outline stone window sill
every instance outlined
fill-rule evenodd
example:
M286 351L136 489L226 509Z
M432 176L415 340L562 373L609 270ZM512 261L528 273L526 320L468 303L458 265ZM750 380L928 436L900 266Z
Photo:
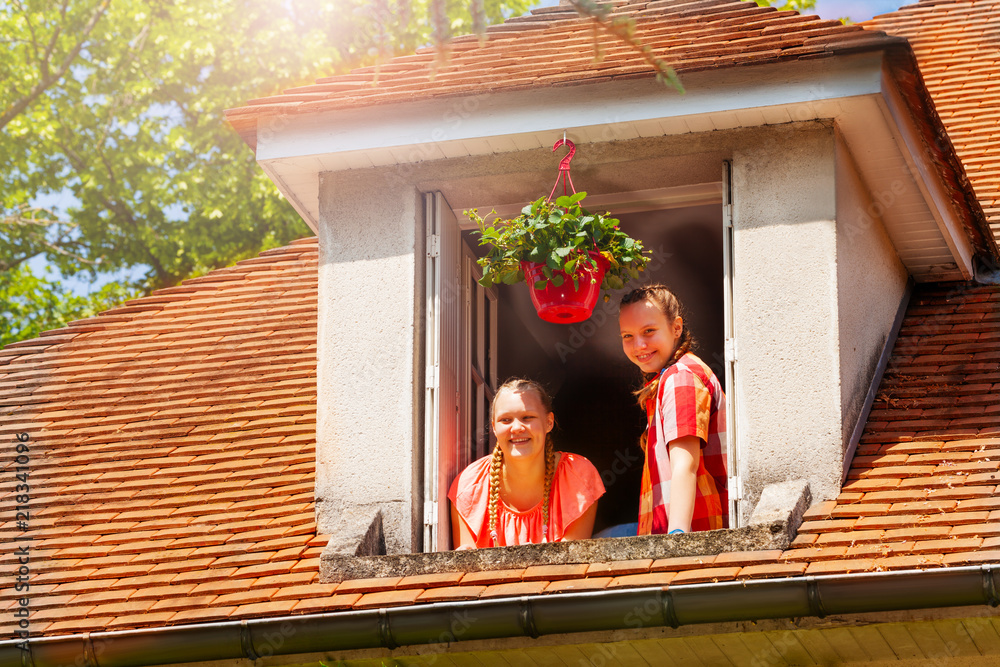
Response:
M334 553L329 548L322 554L320 566L320 582L334 583L346 580L392 576L396 577L453 572L474 572L520 568L538 565L559 565L718 554L728 552L786 549L795 535L788 521L780 520L740 528L673 535L660 535L594 539L457 551L392 555L354 556Z
M332 539L320 558L320 583L335 583L347 580L386 577L396 577L454 572L475 572L524 568L529 566L579 564L720 554L730 552L784 550L788 548L811 501L808 483L803 480L793 480L766 486L748 525L740 528L679 534L593 539L470 550L390 555L350 555L343 552L341 544ZM371 534L380 524L374 524L364 541L384 545L384 538Z

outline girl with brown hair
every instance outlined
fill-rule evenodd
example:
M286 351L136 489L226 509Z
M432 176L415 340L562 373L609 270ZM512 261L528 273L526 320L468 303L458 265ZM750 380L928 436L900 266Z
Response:
M692 338L681 316L681 307L675 295L663 285L654 284L632 290L621 299L619 322L623 349L627 357L642 370L646 383L635 395L647 414L647 428L641 442L645 455L640 502L638 534L677 533L725 528L728 522L725 396L718 380L710 368L690 350Z

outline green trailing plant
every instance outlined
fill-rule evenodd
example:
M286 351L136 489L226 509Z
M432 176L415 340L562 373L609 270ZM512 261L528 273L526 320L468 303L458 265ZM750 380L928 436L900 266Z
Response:
M479 244L488 248L486 255L477 261L484 271L479 283L486 287L501 284L515 284L526 279L520 262L532 262L543 265L544 278L534 284L535 289L544 289L550 281L555 287L562 286L566 276L572 276L574 287L579 288L578 270L586 268L597 269L597 262L590 253L599 253L609 264L601 285L602 290L621 289L630 280L638 277L650 259L641 242L632 238L620 229L619 220L607 214L593 214L584 209L581 204L587 193L582 192L561 197L552 202L543 197L525 207L518 217L508 220L496 219L489 223L474 210L464 212L478 226Z

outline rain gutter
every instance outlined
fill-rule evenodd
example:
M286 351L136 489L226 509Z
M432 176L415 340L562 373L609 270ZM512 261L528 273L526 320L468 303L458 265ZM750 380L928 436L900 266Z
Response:
M918 609L1000 604L1000 563L981 566L739 581L455 602L343 612L109 632L0 642L0 665L14 667L131 667L217 660L255 659L277 655L327 653L428 644L590 632L798 617L812 617Z

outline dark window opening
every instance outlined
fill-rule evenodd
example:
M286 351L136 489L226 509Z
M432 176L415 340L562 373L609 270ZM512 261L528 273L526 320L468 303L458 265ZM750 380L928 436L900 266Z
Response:
M585 455L601 473L608 493L600 500L595 533L609 526L636 521L643 455L637 443L646 421L631 392L641 385L640 372L624 357L619 338L617 318L619 291L606 303L600 300L590 320L572 325L548 324L537 317L524 284L498 287L497 343L497 374L500 382L515 375L542 381L552 392L558 427L555 433L557 448ZM641 282L662 282L675 291L685 309L685 320L697 342L694 352L713 368L721 383L725 384L722 205L718 204L620 214L622 228L653 250L653 261ZM475 239L468 244L476 249Z

